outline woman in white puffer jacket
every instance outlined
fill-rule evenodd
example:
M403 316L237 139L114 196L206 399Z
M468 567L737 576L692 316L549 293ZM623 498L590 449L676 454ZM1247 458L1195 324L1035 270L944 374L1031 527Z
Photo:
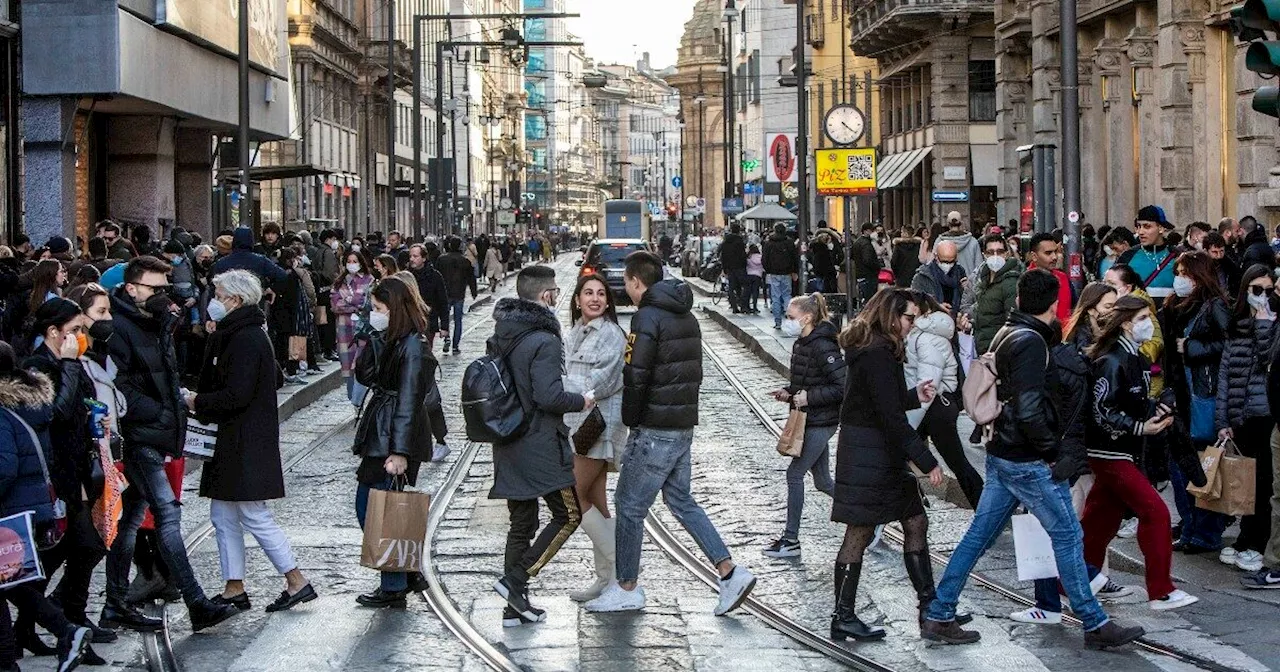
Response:
M954 347L955 322L948 312L932 297L923 293L915 292L920 314L907 338L905 373L908 389L924 380L932 380L938 393L933 401L908 414L909 420L917 426L922 437L930 439L934 447L956 478L971 507L976 507L983 487L983 480L968 460L957 429L957 421L962 405L959 393L959 366Z

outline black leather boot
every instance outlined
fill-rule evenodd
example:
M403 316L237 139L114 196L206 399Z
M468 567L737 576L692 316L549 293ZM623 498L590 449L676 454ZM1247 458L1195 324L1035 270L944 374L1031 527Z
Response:
M835 608L832 616L831 629L831 640L840 641L852 638L858 641L865 641L883 639L886 634L882 628L870 628L855 615L856 599L862 563L843 564L836 562L835 567L834 585L835 599Z
M904 552L904 565L918 597L918 624L923 625L925 620L925 615L929 606L936 596L936 589L932 573L931 558L926 550L916 552ZM961 625L969 624L973 618L971 614L956 614L955 621Z
M99 625L105 628L124 628L144 632L158 631L163 629L163 622L158 618L145 615L141 611L129 604L115 598L108 597L101 614Z

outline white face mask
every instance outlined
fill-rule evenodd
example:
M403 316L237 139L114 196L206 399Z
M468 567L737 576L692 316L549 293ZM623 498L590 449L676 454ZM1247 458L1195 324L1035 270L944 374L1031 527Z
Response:
M346 264L345 268L349 274L356 274L361 270L360 264L354 262Z
M1179 297L1184 298L1189 296L1194 291L1195 285L1193 280L1185 276L1175 276L1173 283L1173 292Z
M370 326L376 331L381 332L386 330L389 326L390 319L389 314L375 311L370 313L369 320Z
M945 273L949 273L956 264L954 262L946 263L942 262L938 262L938 267Z
M359 252L362 250L362 246L358 243L351 246L351 250L354 252Z
M215 299L208 304L207 311L210 320L216 323L225 318L228 313L226 306L222 301Z
M988 256L985 261L988 268L993 272L998 272L1005 266L1007 259L1003 256L995 255L993 256Z
M340 246L339 242L336 240L332 240L329 242L329 246L332 250L337 251Z
M803 330L801 323L797 320L787 318L782 323L782 331L784 335L790 338L796 338L800 336Z
M1251 292L1248 295L1247 299L1250 306L1257 310L1269 309L1269 298L1266 293L1260 295L1256 295Z
M1104 257L1105 256L1109 257L1114 256L1115 252L1111 246L1103 246Z
M1154 324L1150 318L1145 318L1142 321L1135 323L1132 332L1132 338L1135 343L1140 344L1144 343L1152 339L1154 335Z

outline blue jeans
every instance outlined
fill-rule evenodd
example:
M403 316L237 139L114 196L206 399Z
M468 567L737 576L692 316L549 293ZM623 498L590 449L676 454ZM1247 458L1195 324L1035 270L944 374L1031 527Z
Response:
M694 430L672 430L638 427L631 430L615 493L616 533L616 576L619 582L636 581L639 576L644 520L660 491L668 508L715 566L731 557L716 529L691 494L691 466L690 453Z
M1058 579L1036 579L1034 583L1034 593L1036 601L1036 607L1044 611L1058 613L1062 613L1062 605ZM1100 573L1099 569L1086 563L1087 574L1090 581Z
M791 277L787 275L771 275L766 275L766 282L769 288L772 314L776 325L780 325L784 317L787 306L791 298Z
M130 485L123 493L123 511L117 536L106 558L106 591L108 597L124 601L128 591L130 570L138 532L148 509L152 512L157 533L160 555L170 573L172 580L188 605L206 596L194 576L185 548L181 526L181 509L164 470L164 456L155 448L134 445L126 448L124 456L124 474Z
M383 481L372 486L359 484L357 489L355 504L357 518L362 530L365 522L368 506L369 492L373 489L390 491L392 484L389 476ZM381 578L381 589L386 592L402 592L408 590L408 574L401 572L380 572Z
M1170 486L1174 491L1175 506L1179 514L1182 526L1179 540L1185 543L1216 550L1223 546L1223 533L1232 521L1232 517L1219 513L1196 507L1194 498L1186 490L1189 481L1171 459L1170 464Z
M456 351L460 349L460 343L463 332L463 318L465 311L465 298L458 300L450 300L449 304L453 319L454 327L454 332L452 344L452 349Z
M927 610L928 620L943 622L954 620L957 602L968 576L980 558L994 543L1008 524L1019 502L1027 507L1040 522L1052 540L1060 578L1075 613L1083 622L1085 631L1095 630L1107 622L1108 618L1089 588L1083 553L1083 534L1072 505L1070 491L1065 481L1053 481L1049 467L1043 462L1014 462L988 455L986 462L986 482L971 525L952 555L937 589L936 597Z
M798 541L799 530L805 498L804 479L806 473L812 473L815 488L821 492L831 495L834 489L834 482L829 471L829 442L838 429L838 424L827 427L816 427L806 428L801 455L791 460L786 473L787 493L787 509L786 526L782 537L788 540Z

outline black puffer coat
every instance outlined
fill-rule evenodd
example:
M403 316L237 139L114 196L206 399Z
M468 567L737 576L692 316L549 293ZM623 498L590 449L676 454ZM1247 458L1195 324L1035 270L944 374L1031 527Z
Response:
M639 309L632 318L625 364L622 415L626 426L660 429L689 429L698 425L698 402L703 373L700 325L692 313L693 295L688 285L678 280L664 280L650 287L641 299Z
M848 363L845 397L841 409L841 422L837 450L832 521L853 525L877 525L924 514L920 490L908 463L913 463L926 474L938 464L917 432L907 421L906 412L920 406L915 392L906 387L903 366L887 340L877 339L867 347L846 349L845 358Z
M1249 316L1237 321L1231 337L1225 344L1217 378L1218 384L1215 412L1215 429L1240 428L1247 418L1268 416L1270 412L1268 403L1267 388L1268 367L1276 333L1277 320L1261 321Z
M1176 389L1179 411L1190 409L1189 389L1199 397L1215 396L1217 374L1231 319L1230 310L1222 299L1214 298L1201 304L1167 305L1160 310L1160 321L1166 343L1163 370L1166 386ZM1176 342L1177 338L1186 338L1182 354L1177 352ZM1186 370L1190 370L1191 380L1186 380Z
M563 414L583 410L585 403L583 395L566 391L563 384L564 348L559 325L552 311L543 304L525 300L508 298L498 301L494 310L496 330L488 345L489 353L509 352L507 361L518 395L529 420L526 432L514 440L493 446L494 485L489 494L492 499L531 500L574 485L573 452Z
M279 417L276 396L278 372L270 339L263 328L266 317L257 305L238 308L226 316L210 336L196 396L195 413L197 419L218 424L215 458L203 466L200 482L200 496L225 501L259 501L283 498L285 494L279 442Z
M360 483L372 486L387 477L383 465L386 458L393 454L405 456L408 461L407 475L410 484L415 484L419 465L432 459L434 437L443 438L443 427L436 427L437 421L443 424L443 415L433 411L440 406L440 395L435 379L437 364L421 333L411 332L394 343L386 343L381 332L374 334L356 362L354 371L357 381L369 388L368 397L361 411L357 424L353 453L363 458L356 476Z
M807 414L806 427L826 427L838 425L840 418L840 408L844 395L846 364L837 342L838 329L829 320L818 323L809 335L797 339L793 346L790 368L790 385L785 389L793 395L802 390L806 391L807 403L805 410Z
M111 357L118 366L116 385L127 401L128 413L120 419L121 432L126 446L133 445L147 446L174 457L181 456L186 427L186 406L181 397L180 380L173 338L178 318L168 311L158 317L142 313L121 284L110 297L115 332L107 344Z
M83 486L94 500L100 494L101 483L93 484L91 477L91 461L98 453L90 451L89 432L90 415L84 400L97 396L93 384L78 360L61 358L44 343L21 366L46 375L54 383L55 397L52 405L53 417L48 429L50 441L49 464L52 481L60 498L68 502L81 502Z
M1090 364L1075 342L1064 342L1053 347L1050 355L1052 366L1051 395L1059 423L1061 437L1055 474L1060 477L1071 478L1089 473L1087 458L1087 433L1091 415L1091 393Z

